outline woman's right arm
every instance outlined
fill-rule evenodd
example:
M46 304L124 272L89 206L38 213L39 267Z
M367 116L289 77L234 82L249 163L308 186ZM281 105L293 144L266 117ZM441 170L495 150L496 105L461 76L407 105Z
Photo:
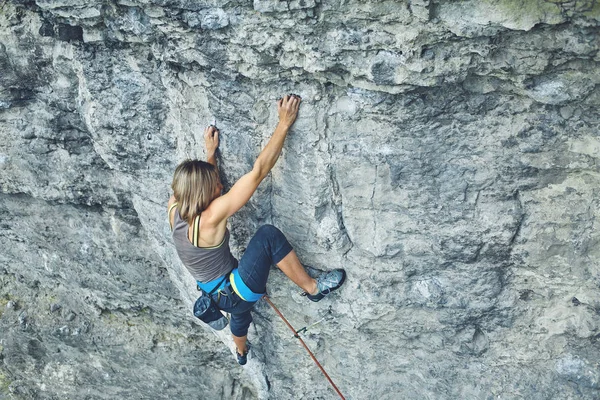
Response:
M252 170L240 178L233 186L229 192L224 195L213 200L207 210L209 213L208 217L210 225L217 225L232 215L244 206L249 200L261 182L269 173L280 156L285 139L290 128L296 119L301 99L298 96L292 95L279 100L278 105L279 122L271 138L258 157L255 162Z

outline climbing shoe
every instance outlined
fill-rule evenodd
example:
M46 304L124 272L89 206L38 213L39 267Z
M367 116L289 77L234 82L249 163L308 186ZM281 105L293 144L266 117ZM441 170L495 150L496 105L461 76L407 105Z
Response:
M247 348L243 355L238 353L237 348L236 349L237 362L241 365L245 365L247 362L247 357L250 350L251 346L249 342L247 342L246 345Z
M341 269L338 269L326 272L317 277L317 284L318 294L312 295L307 293L305 294L307 298L314 302L317 302L324 298L327 295L341 287L345 280L346 276L345 270Z

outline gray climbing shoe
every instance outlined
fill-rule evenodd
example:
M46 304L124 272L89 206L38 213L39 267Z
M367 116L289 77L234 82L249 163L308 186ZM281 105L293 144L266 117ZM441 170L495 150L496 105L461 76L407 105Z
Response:
M324 298L325 296L338 289L342 286L345 280L346 276L345 270L341 269L337 269L321 274L317 279L317 285L318 293L314 295L306 293L306 297L312 301L317 302Z

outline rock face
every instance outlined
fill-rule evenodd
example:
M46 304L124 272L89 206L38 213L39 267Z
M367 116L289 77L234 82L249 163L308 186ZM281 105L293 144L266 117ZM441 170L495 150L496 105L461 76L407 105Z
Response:
M284 231L311 273L344 266L349 278L343 291L313 305L275 268L268 284L272 299L297 329L325 318L304 337L347 399L438 399L547 398L594 399L600 395L600 233L598 229L600 210L600 7L597 1L517 0L456 1L262 0L247 1L129 0L7 0L0 7L0 397L19 399L207 398L238 399L336 398L333 390L278 317L263 301L257 304L252 332L253 358L243 369L234 362L228 332L216 333L195 322L190 310L196 295L194 283L176 257L165 212L172 172L182 158L203 156L202 128L216 119L221 132L221 169L228 186L248 170L277 123L275 99L288 92L303 96L300 115L287 139L281 159L248 205L231 219L232 247L238 257L258 225L271 222Z

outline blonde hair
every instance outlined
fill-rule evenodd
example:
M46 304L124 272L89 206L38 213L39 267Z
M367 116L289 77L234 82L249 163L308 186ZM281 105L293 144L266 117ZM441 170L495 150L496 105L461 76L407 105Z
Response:
M214 194L219 182L218 172L216 167L209 163L198 160L185 160L178 165L175 171L171 187L177 202L179 211L181 218L191 224L196 216L201 214L209 205L213 199Z

